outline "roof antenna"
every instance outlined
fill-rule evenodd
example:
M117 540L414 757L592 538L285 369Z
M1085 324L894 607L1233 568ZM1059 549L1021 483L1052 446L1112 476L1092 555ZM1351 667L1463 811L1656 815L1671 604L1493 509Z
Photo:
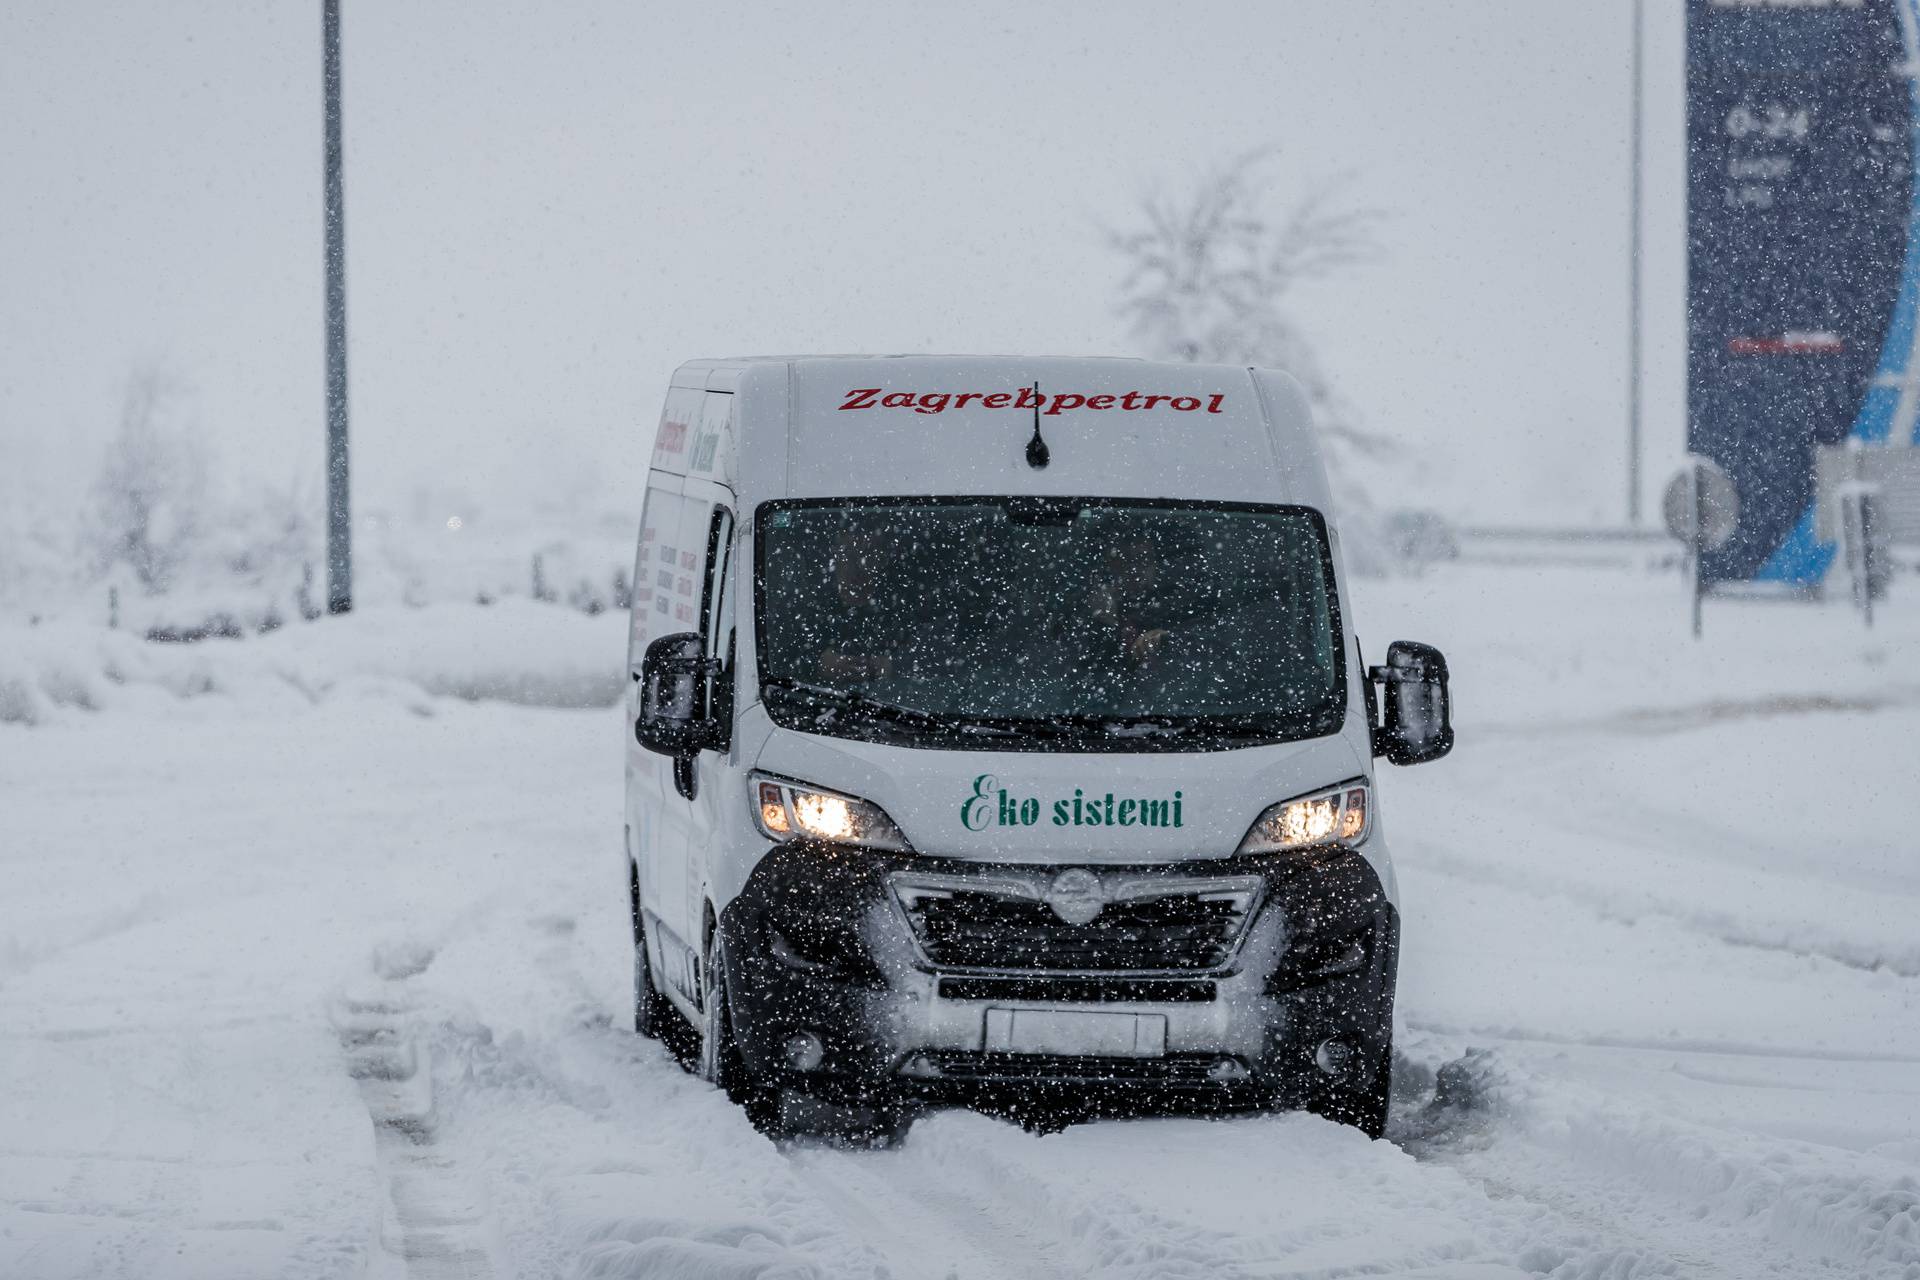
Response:
M1050 461L1050 449L1042 437L1040 426L1040 407L1041 399L1037 381L1032 385L1035 396L1033 411L1033 434L1026 447L1026 460L1031 468L1040 469L1047 467Z

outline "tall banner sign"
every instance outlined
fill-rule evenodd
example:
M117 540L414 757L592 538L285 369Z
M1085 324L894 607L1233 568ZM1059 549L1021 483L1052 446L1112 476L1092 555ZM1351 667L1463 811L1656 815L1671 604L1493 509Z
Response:
M1770 581L1803 588L1819 584L1833 561L1834 548L1817 537L1814 516L1814 448L1854 438L1866 443L1913 442L1920 399L1920 363L1914 362L1920 283L1920 213L1915 204L1916 42L1920 0L1687 0L1688 274L1688 438L1691 451L1714 459L1731 478L1739 499L1739 522L1730 540L1701 563L1707 581Z

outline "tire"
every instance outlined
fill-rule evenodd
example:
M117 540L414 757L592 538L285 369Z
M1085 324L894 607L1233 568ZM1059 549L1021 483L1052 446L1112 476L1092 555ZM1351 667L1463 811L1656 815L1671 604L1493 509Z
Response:
M1322 1078L1314 1082L1308 1093L1307 1109L1326 1119L1358 1128L1371 1139L1377 1140L1384 1136L1390 1101L1393 1054L1390 1040L1381 1047L1378 1066L1370 1083L1352 1084Z
M806 1139L837 1147L856 1149L880 1149L895 1146L902 1141L913 1119L909 1111L896 1099L882 1096L854 1102L833 1102L797 1089L784 1089L770 1103L771 1128L765 1130L772 1136L789 1139Z
M657 989L652 980L644 921L639 898L637 871L630 866L631 931L634 950L633 966L634 994L633 1029L639 1035L654 1039L665 1039L671 1032L679 1016L669 1002Z
M754 1078L737 1047L723 947L717 928L709 928L700 975L702 1018L699 1040L698 1074L743 1109L757 1128L766 1133L776 1130L780 1110L777 1092Z

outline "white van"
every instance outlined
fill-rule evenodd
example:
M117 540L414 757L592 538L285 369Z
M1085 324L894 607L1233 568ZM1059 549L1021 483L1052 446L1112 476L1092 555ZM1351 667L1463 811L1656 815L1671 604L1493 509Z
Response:
M1370 669L1354 633L1324 470L1300 387L1279 371L1124 360L913 356L697 360L673 376L648 475L632 600L625 844L633 909L636 1030L658 1035L690 1024L703 1070L771 1129L822 1114L891 1117L915 1099L1162 1093L1220 1105L1305 1107L1379 1135L1386 1116L1398 932L1395 881L1373 783L1375 756L1405 764L1440 758L1452 745L1445 661L1429 647L1398 642Z

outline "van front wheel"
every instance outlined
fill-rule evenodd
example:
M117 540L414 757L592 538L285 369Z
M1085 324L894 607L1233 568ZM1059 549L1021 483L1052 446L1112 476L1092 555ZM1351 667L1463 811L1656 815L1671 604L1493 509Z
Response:
M1307 1109L1328 1120L1358 1128L1371 1139L1381 1139L1386 1128L1391 1090L1392 1053L1390 1041L1370 1079L1363 1082L1316 1078L1308 1089Z
M755 1079L737 1047L723 946L717 929L710 929L705 947L700 977L702 1012L699 1063L699 1075L722 1091L729 1100L742 1107L757 1128L768 1132L775 1124L779 1111L777 1092Z

